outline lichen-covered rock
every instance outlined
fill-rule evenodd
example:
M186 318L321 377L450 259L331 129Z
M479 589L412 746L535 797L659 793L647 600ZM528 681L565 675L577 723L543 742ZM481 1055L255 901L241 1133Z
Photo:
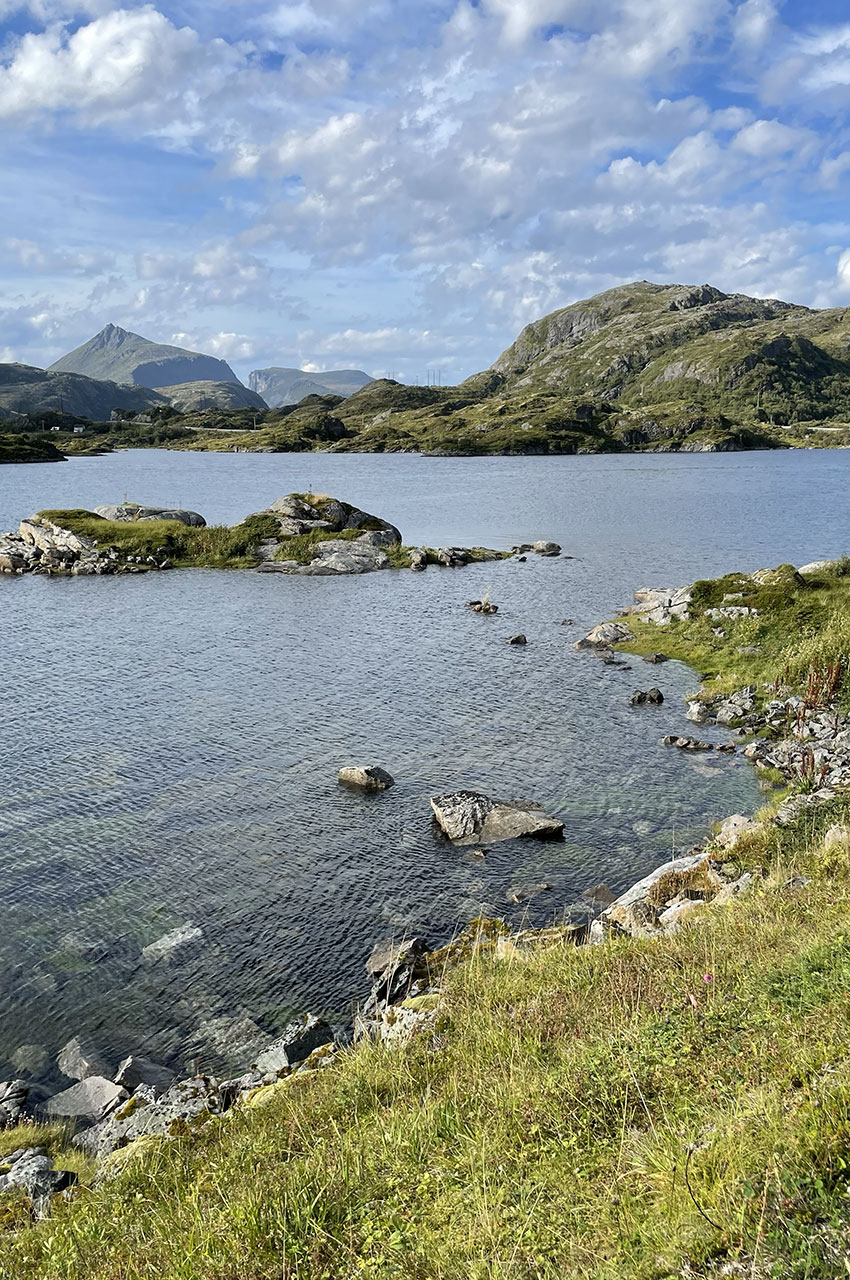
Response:
M70 1088L48 1099L43 1109L50 1118L72 1118L95 1122L99 1120L117 1105L129 1097L126 1090L105 1077L93 1075L85 1078Z
M8 1170L0 1175L0 1193L21 1190L29 1197L33 1217L40 1219L48 1215L52 1198L77 1183L77 1176L73 1171L55 1169L51 1158L46 1155L43 1146L15 1150L1 1160L3 1164L9 1166Z
M732 849L746 833L756 830L758 824L748 817L741 814L734 814L724 819L713 842L723 848Z
M487 843L527 836L534 836L544 838L561 836L564 826L562 821L548 814L539 806L531 802L495 800L481 793L466 790L431 797L430 802L439 826L456 844Z
M606 908L591 927L591 940L597 942L603 940L606 933L612 931L637 936L652 936L664 930L665 924L662 918L668 909L687 899L698 901L710 900L725 882L713 868L706 852L701 851L669 861L635 884ZM674 921L681 923L683 913L679 912L667 917L667 923Z

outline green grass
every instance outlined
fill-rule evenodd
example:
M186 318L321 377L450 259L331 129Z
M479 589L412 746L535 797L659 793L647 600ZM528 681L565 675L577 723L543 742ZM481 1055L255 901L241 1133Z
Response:
M47 439L42 435L32 436L24 434L10 433L0 435L0 463L64 461L64 455L52 440Z
M424 1280L535 1277L637 1280L718 1275L721 1263L739 1261L742 1275L790 1280L833 1280L850 1221L850 1037L850 844L823 845L826 824L850 818L846 797L816 817L751 837L736 857L769 872L748 897L702 914L693 925L659 942L626 940L591 949L564 944L508 961L484 950L450 975L434 1035L397 1052L366 1044L321 1073L294 1079L262 1110L246 1110L142 1154L121 1175L58 1210L49 1224L0 1241L0 1276L24 1280L258 1280L365 1276ZM800 873L812 883L792 892L785 882Z
M178 521L160 520L128 521L109 521L83 510L47 510L39 513L43 517L77 534L95 539L102 551L114 546L123 557L152 556L159 560L166 556L176 567L250 567L257 563L256 548L263 539L277 536L278 522L273 516L256 515L233 527L225 526L189 527Z
M844 559L833 570L806 577L804 586L790 582L785 565L786 586L759 586L746 575L736 574L696 583L690 619L676 620L661 628L635 617L623 619L633 629L633 639L615 647L642 654L661 649L670 657L681 659L708 677L703 684L706 693L727 692L749 683L777 685L787 692L816 695L829 680L829 668L840 667L835 691L844 703L850 702L850 579ZM722 606L724 595L742 595L726 603L758 609L758 616L739 619L708 619L705 609ZM757 653L740 653L741 649L756 648ZM722 636L714 635L715 628L726 633Z

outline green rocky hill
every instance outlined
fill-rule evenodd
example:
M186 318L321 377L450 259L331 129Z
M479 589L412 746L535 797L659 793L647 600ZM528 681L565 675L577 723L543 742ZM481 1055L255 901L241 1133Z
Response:
M259 433L197 440L194 446L278 450L318 447L341 451L558 454L633 450L712 451L850 442L850 309L816 311L781 301L726 294L711 286L661 285L638 281L575 303L527 326L490 368L453 387L406 386L386 379L373 380L343 401L333 396L310 396L293 409L278 409L261 421Z

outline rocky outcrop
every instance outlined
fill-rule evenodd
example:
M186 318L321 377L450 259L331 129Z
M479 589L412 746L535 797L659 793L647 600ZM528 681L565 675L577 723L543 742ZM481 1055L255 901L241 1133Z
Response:
M157 520L173 520L192 527L205 527L207 522L199 513L179 508L163 508L130 504L100 506L94 509L94 514L108 520L123 522L131 522Z
M334 1034L330 1026L323 1020L312 1014L289 1024L281 1036L276 1039L257 1056L255 1068L262 1073L272 1072L277 1073L284 1069L293 1067L302 1062L316 1049L333 1042Z
M690 854L668 861L631 887L604 910L591 926L590 941L596 943L602 942L609 933L626 934L633 937L651 937L675 931L706 904L717 900L723 890L725 898L746 887L752 880L752 874L742 875L736 865L720 862L706 849L698 849Z
M35 1219L42 1219L48 1215L54 1197L67 1190L77 1182L77 1175L73 1171L56 1169L51 1158L46 1155L44 1146L17 1149L1 1158L5 1171L0 1173L0 1193L6 1192L23 1191L29 1199L32 1214Z
M456 844L489 843L522 837L555 838L563 834L564 825L562 821L548 814L538 805L532 802L495 800L481 793L470 791L459 791L431 797L430 801L437 823L446 835Z

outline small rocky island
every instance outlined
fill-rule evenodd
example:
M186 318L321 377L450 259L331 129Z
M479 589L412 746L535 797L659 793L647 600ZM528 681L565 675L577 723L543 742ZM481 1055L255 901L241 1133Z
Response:
M0 535L0 573L89 576L194 567L255 569L263 573L327 576L358 574L393 568L421 571L429 565L457 567L475 562L504 560L515 552L481 548L404 546L400 531L389 522L330 496L292 493L233 526L209 526L198 512L127 504L104 506L94 509L46 510L22 520L17 531ZM553 557L561 552L555 543L541 542L525 549Z

